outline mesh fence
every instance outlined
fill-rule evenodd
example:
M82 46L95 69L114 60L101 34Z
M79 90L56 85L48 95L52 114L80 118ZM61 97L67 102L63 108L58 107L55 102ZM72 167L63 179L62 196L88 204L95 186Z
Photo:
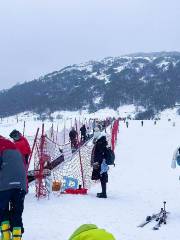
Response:
M94 145L92 139L88 141L72 154L71 144L69 142L63 145L60 145L52 139L45 135L43 141L42 138L38 138L36 143L31 165L34 163L34 175L35 179L36 193L41 191L44 195L51 191L51 186L50 182L55 181L60 181L62 185L61 192L67 188L78 188L80 185L85 188L89 189L95 182L91 180L92 169L91 164L91 157L92 149ZM109 128L107 132L107 139L110 146L111 143L111 133ZM31 147L33 143L33 139L28 138Z
M60 181L64 184L67 178L71 179L71 178L76 181L77 179L77 184L83 186L83 184L85 188L89 188L92 183L91 178L91 163L90 165L91 160L92 144L89 142L85 144L78 150L72 155L69 151L65 152L63 151L65 161L52 170L52 173L53 179ZM74 181L70 181L73 183L74 185Z

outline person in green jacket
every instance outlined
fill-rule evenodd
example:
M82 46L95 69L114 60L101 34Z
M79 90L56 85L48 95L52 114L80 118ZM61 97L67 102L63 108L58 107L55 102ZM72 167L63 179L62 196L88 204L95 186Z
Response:
M114 236L110 233L103 229L99 229L96 225L92 224L86 224L82 225L73 233L69 239L70 240L116 240Z

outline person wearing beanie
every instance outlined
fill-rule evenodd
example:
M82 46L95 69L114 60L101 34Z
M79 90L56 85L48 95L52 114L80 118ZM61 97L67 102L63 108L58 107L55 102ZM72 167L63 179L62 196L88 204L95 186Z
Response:
M24 158L26 166L28 166L28 163L29 157L31 153L31 149L29 144L26 138L17 130L13 130L10 134L9 136L13 139L14 143L15 144L17 149L20 151Z

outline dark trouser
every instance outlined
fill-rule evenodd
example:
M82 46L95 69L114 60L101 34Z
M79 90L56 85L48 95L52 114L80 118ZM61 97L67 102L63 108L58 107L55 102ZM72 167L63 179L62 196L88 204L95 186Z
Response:
M25 156L25 161L26 165L28 165L29 155L27 153Z
M0 224L4 221L10 221L10 225L11 229L14 227L21 227L23 232L23 230L22 215L24 207L24 200L26 192L24 190L20 189L10 189L12 190L0 191Z
M78 148L78 143L76 138L72 139L71 140L71 148Z
M81 135L81 141L85 142L86 140L86 133L85 135Z
M106 194L106 185L108 181L108 175L106 171L105 173L101 174L100 179L102 189L102 193L105 194Z

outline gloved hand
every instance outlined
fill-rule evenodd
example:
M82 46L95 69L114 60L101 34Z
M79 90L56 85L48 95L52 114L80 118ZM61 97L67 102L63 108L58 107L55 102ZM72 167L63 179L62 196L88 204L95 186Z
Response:
M100 167L98 162L94 162L96 163L93 163L93 169L97 170L99 167Z

